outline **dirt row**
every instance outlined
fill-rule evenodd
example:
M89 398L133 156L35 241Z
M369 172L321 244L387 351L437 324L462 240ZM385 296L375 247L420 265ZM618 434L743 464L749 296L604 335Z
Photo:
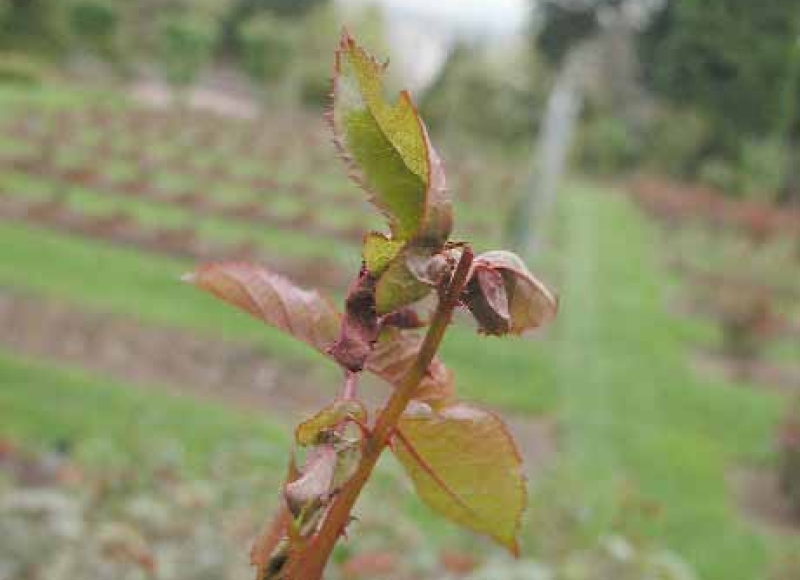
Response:
M250 410L260 409L272 415L289 413L290 421L315 410L330 401L338 388L338 375L332 367L326 373L321 360L319 371L309 371L309 364L280 362L262 347L217 340L185 330L141 323L131 318L85 311L51 299L24 296L8 289L0 290L0 347L15 354L80 368L142 388L157 388L168 392L216 401L228 406ZM503 412L524 454L529 472L535 475L553 456L557 448L557 428L554 419L513 416ZM374 406L386 396L386 386L369 379L362 389L363 397Z
M278 411L310 409L329 398L332 392L302 379L310 376L307 368L285 364L278 366L264 349L245 344L236 344L199 336L184 330L142 324L131 318L81 311L54 300L26 297L4 289L0 294L0 342L4 349L21 355L47 359L139 385L158 385L174 392L224 399L228 404L245 408Z

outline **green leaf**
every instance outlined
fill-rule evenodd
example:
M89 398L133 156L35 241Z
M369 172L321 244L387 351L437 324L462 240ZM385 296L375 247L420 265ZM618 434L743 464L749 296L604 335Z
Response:
M331 302L316 292L301 289L282 277L260 266L241 262L222 262L203 265L194 273L184 276L184 280L251 314L269 325L279 329L305 342L323 354L337 339L341 317Z
M373 276L379 277L396 257L403 247L405 242L398 240L392 240L383 234L376 232L371 232L365 236L363 246L363 258L367 268Z
M419 280L409 268L407 261L407 254L404 250L389 264L378 280L376 287L376 308L379 315L383 315L420 300L428 295L432 288L424 282Z
M525 480L521 470L521 458L514 442L502 421L490 412L463 404L452 405L434 413L427 405L416 404L401 417L397 430L403 435L393 440L393 451L411 478L419 497L430 507L445 517L460 525L488 536L518 555L517 535L527 499Z
M298 444L304 447L321 443L320 437L324 432L334 428L349 419L355 419L362 423L366 423L367 412L363 405L358 400L337 400L322 409L309 419L299 424L295 431L295 437Z
M548 288L533 275L517 255L508 251L492 251L481 254L475 258L463 300L478 322L482 331L488 334L503 335L508 333L519 334L539 327L549 322L556 316L558 309L558 301Z
M337 146L351 165L355 179L370 193L372 202L389 218L393 239L404 241L415 239L433 247L440 247L448 238L452 228L452 208L447 194L445 177L441 160L431 144L424 124L419 116L408 92L401 92L396 104L389 103L384 96L383 79L386 67L375 60L344 31L336 57L333 90L333 103L330 115Z
M378 280L376 287L376 306L378 313L382 315L396 310L423 299L451 273L451 268L444 252L430 250L412 243L407 245L389 264Z

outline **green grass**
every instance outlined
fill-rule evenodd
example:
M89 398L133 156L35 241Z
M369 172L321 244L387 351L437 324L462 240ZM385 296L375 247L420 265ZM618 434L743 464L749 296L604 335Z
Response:
M689 370L685 338L696 333L701 322L677 319L666 312L664 298L673 281L663 272L657 234L624 199L584 189L571 190L564 199L559 250L564 257L562 308L557 326L556 369L560 417L565 425L565 468L575 478L588 483L592 512L611 515L617 485L627 480L661 504L664 515L648 530L697 566L703 578L726 580L763 578L768 547L766 537L759 535L740 518L725 482L726 471L743 462L763 459L769 454L773 430L780 413L780 400L753 389L739 388L700 378Z
M0 224L0 245L3 249L3 258L0 262L0 284L22 291L32 291L40 295L58 298L91 310L131 316L142 322L188 328L226 340L245 340L263 346L266 353L282 356L309 358L310 350L294 341L268 329L248 316L180 282L179 276L195 267L190 261L144 254L135 250L107 246L80 238L61 235L50 231L19 224Z
M271 452L266 455L267 465L260 465L260 469L283 469L290 446L289 429L284 425L258 414L229 410L211 403L163 394L156 389L142 390L76 370L67 370L16 358L0 352L0 436L9 437L36 448L48 448L58 441L69 441L78 446L91 440L108 440L123 452L132 456L145 452L159 453L159 446L178 442L185 452L186 464L191 470L201 472L206 468L211 454L230 443L256 440Z

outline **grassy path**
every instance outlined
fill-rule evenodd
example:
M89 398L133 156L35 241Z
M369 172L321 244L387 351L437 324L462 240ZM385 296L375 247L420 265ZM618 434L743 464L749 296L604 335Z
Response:
M50 448L56 441L66 441L80 446L93 441L107 441L123 454L119 461L133 461L142 454L157 454L175 444L180 445L187 467L205 474L213 453L225 447L257 442L262 452L260 469L276 469L276 481L285 463L286 453L290 446L289 432L286 426L257 412L234 411L209 402L160 393L155 388L146 391L84 372L20 359L0 351L0 436L24 442L36 448Z
M665 293L671 285L662 263L657 234L626 201L617 196L578 189L565 196L560 251L564 257L562 305L556 361L559 390L559 414L566 428L566 459L569 473L585 483L594 512L611 518L611 503L621 483L629 482L661 504L664 513L647 531L659 537L698 568L702 578L713 580L752 580L763 577L767 551L766 542L739 517L725 484L725 471L739 462L762 459L769 453L773 427L780 411L780 401L769 395L700 378L688 368L687 340L700 330L700 323L677 319L665 311Z

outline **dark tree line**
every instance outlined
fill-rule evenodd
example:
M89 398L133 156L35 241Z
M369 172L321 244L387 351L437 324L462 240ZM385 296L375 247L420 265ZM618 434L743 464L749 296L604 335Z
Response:
M708 140L702 144L701 155L737 161L746 138L775 138L781 141L786 152L784 183L780 197L783 202L800 203L800 179L796 168L800 161L800 61L800 2L789 0L671 0L661 6L651 0L548 0L541 11L544 23L535 40L537 47L551 62L558 63L573 45L598 32L602 10L636 2L653 9L653 16L637 36L637 52L640 57L643 85L654 97L677 108L692 110L701 115L710 128Z

